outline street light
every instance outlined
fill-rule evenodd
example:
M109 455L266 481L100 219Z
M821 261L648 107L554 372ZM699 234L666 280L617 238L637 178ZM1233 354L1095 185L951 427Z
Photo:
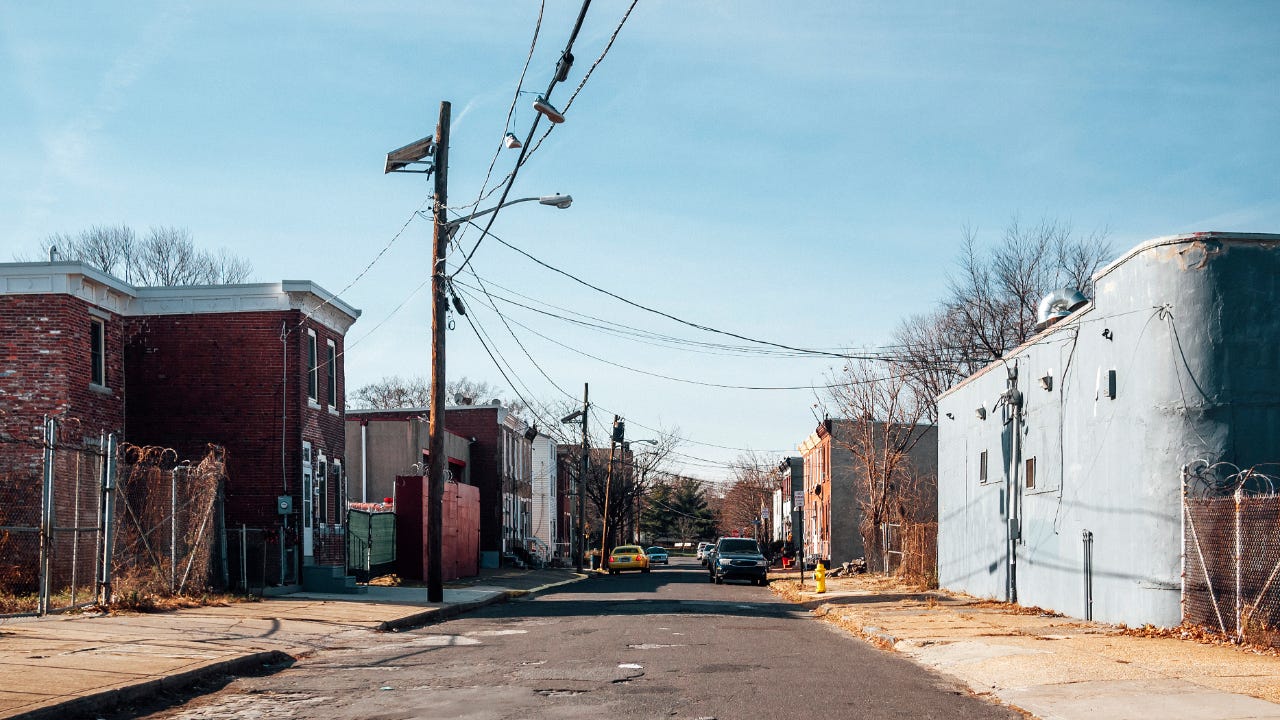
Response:
M427 602L443 602L443 565L442 561L443 533L443 492L446 473L446 454L444 444L445 422L445 316L447 309L445 259L449 239L459 225L477 216L488 214L515 203L537 199L541 203L563 208L572 201L570 196L552 196L518 199L452 222L447 217L447 182L450 118L451 104L446 101L441 103L439 118L434 136L416 141L387 154L385 172L412 172L434 174L433 223L433 252L431 268L432 299L431 354L432 358L430 412L429 417L427 539L428 555L427 578ZM423 170L410 169L416 165L429 165Z
M497 206L454 219L446 223L445 226L451 234L460 226L476 218L491 214L501 209L518 203L536 201L543 205L564 209L568 208L574 200L571 195L556 194L543 196L522 198L508 201ZM433 219L424 211L418 211L419 215L427 219Z

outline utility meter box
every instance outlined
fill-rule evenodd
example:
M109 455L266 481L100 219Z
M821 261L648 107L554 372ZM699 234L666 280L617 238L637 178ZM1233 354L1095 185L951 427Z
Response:
M286 495L278 496L277 503L277 508L278 514L283 515L291 514L293 511L293 500L292 496Z

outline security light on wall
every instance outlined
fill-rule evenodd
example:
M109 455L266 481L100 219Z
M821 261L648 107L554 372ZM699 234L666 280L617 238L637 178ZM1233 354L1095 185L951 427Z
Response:
M1052 391L1053 387L1053 379L1052 372L1050 371L1043 376L1039 378L1039 383L1043 390L1048 391Z
M987 415L987 409L983 406L979 406L975 412L976 417L980 420L985 420Z

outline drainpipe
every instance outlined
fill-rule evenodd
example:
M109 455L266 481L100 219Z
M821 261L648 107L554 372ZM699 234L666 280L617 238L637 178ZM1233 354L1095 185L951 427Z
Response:
M367 434L368 418L362 418L361 423L361 443L360 447L361 455L361 502L368 502L367 495L367 479L369 463L367 451Z
M1093 570L1093 533L1087 529L1082 531L1084 575L1084 591L1085 607L1084 620L1093 620L1092 574Z
M1012 454L1011 468L1008 477L1007 502L1007 602L1017 603L1017 546L1020 540L1021 527L1020 516L1022 445L1022 395L1017 388L1017 371L1015 366L1009 373L1007 389L1002 398L1011 410Z

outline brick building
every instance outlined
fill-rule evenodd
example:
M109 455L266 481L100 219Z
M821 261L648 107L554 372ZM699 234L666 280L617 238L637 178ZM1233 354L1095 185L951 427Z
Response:
M805 557L823 559L829 563L840 563L866 556L861 527L863 520L862 502L868 499L865 469L848 449L855 441L858 421L827 418L798 447L803 475L804 497L802 533ZM920 435L906 456L908 461L901 471L915 473L921 479L917 489L921 494L921 507L932 510L929 517L916 518L921 521L936 521L937 465L937 427L932 425L918 425L912 432ZM878 428L877 448L881 446L885 423L874 423Z
M503 555L523 555L529 551L529 540L532 536L532 440L533 434L522 420L495 401L489 404L446 407L446 451L452 479L478 487L480 500L480 567L499 567ZM363 431L366 443L387 433L376 425L399 425L390 434L404 436L403 440L384 446L369 445L367 452L371 465L367 475L369 483L381 483L379 468L404 467L423 460L429 411L425 408L354 410L347 420L348 441L358 458L357 443ZM356 487L349 487L350 497L355 498Z
M253 529L269 549L262 555L266 584L297 583L301 565L340 559L340 547L326 547L325 538L340 544L344 514L343 337L360 313L309 281L217 286L137 288L79 262L0 263L0 431L15 437L30 435L30 427L47 414L75 423L86 438L113 432L126 443L172 447L180 457L198 459L211 442L227 448L226 525ZM39 448L32 447L31 464L40 463Z

